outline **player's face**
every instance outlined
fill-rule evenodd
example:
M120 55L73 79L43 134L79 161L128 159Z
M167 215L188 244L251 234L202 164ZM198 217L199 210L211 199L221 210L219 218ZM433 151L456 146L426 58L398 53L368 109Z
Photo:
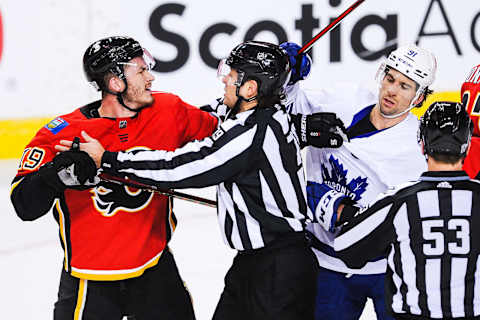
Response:
M379 96L379 106L382 113L386 115L394 115L400 113L408 108L416 94L416 83L398 71L393 69L390 69L382 80Z
M152 83L155 78L149 71L147 66L142 57L137 57L128 62L131 64L125 66L125 73L128 86L126 94L124 94L123 99L127 106L136 109L153 103L153 98L151 92Z
M237 79L238 75L237 71L233 69L231 69L230 73L224 77L222 79L222 83L223 82L225 86L224 91L224 104L230 108L233 108L238 98L236 95L236 87L235 83Z

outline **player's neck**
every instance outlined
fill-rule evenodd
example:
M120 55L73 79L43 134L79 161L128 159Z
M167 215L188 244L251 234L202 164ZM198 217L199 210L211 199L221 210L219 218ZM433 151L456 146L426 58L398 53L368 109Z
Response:
M392 127L404 120L408 115L408 113L406 113L398 117L394 118L387 118L383 116L380 112L380 108L378 104L372 109L372 110L370 114L370 120L371 122L377 130L381 130L383 129Z
M117 118L122 118L131 117L135 115L136 113L125 108L118 102L117 97L113 95L107 94L102 98L102 102L100 107L98 110L100 117Z

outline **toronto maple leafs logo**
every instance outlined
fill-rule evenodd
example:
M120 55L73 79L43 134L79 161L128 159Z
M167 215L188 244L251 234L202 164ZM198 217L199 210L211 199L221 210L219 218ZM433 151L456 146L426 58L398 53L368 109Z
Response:
M368 185L367 178L363 178L359 176L348 181L347 182L347 177L348 169L344 169L343 165L336 159L331 154L328 162L329 162L331 169L330 171L326 166L322 165L322 176L324 183L328 185L331 188L348 196L353 200L357 202L362 198L362 194L365 192Z

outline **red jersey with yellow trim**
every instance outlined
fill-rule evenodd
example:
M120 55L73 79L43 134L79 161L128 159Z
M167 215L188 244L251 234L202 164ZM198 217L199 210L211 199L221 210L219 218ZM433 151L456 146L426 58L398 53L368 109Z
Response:
M477 65L471 70L461 88L462 105L466 108L474 125L473 138L472 136L471 146L464 163L463 169L467 172L470 178L475 178L480 169L480 102L480 65Z
M176 220L172 210L171 199L151 192L139 190L114 183L102 181L97 187L86 190L67 189L61 198L56 200L52 211L59 224L61 241L65 254L65 270L76 277L92 280L118 280L139 276L148 268L155 265L166 246L175 228ZM216 128L218 120L208 113L185 103L178 97L171 94L157 92L153 94L155 102L132 118L99 118L98 113L99 101L78 109L69 114L58 117L41 129L25 149L17 176L23 176L36 171L43 164L52 160L57 152L54 147L62 139L71 140L83 130L101 142L105 149L113 151L126 150L143 150L150 149L173 150L192 140L201 139L210 135ZM21 181L12 184L12 191Z
M471 179L475 178L480 172L480 137L477 137L473 136L471 140L471 144L470 149L464 161L463 168L464 171L468 174Z

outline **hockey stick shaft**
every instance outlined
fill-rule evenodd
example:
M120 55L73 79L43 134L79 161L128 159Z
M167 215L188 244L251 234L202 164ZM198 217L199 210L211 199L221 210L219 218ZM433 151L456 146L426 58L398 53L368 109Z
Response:
M160 189L154 186L149 185L133 180L123 177L116 176L104 173L102 173L98 176L103 180L118 183L125 184L125 185L139 189L151 191L165 196L169 196L180 199L215 208L217 207L217 202L213 200L208 199L172 190L168 190Z
M311 49L311 48L317 40L334 28L351 12L356 9L359 5L363 3L365 0L358 0L333 21L327 26L323 29L313 38L299 50L297 54L299 55Z

